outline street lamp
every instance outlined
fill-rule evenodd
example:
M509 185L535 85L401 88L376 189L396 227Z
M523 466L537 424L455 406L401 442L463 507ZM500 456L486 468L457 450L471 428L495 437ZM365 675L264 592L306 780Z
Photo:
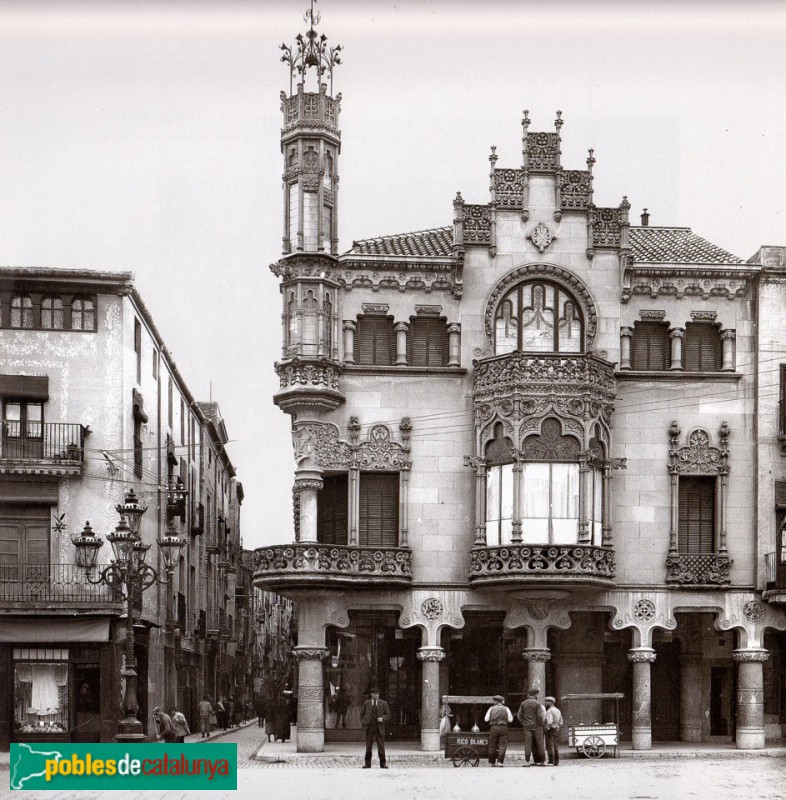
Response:
M80 535L73 535L72 540L77 552L77 564L85 568L89 583L106 585L126 602L126 626L125 665L120 674L126 679L123 706L124 717L118 722L117 742L128 743L143 742L145 738L143 724L138 720L137 681L136 663L134 652L133 609L145 590L156 583L166 584L171 580L178 553L188 543L170 528L157 540L165 565L166 579L145 561L151 546L143 543L139 530L141 519L147 508L141 504L132 488L125 494L124 503L115 507L121 519L115 530L106 537L112 547L114 558L97 576L93 577L97 554L103 542L87 523Z

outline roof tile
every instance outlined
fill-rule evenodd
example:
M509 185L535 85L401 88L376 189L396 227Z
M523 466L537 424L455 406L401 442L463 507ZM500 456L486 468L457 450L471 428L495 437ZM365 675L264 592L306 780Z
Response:
M364 240L354 241L351 249L345 255L373 255L403 257L452 257L453 231L452 226L401 234L390 235Z
M679 227L630 227L630 243L631 253L634 263L724 264L740 264L744 261L695 234L689 228Z

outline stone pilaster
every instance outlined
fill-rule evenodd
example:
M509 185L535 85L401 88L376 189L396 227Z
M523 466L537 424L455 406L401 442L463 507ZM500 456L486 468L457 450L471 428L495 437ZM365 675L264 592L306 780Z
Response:
M684 742L700 742L702 735L702 660L699 654L685 654L680 657L680 740Z
M550 660L551 654L547 648L526 648L522 653L522 657L528 664L528 675L529 685L528 689L538 689L540 692L540 699L542 700L546 693L546 682L545 678L546 668L546 662Z
M461 326L457 323L452 323L447 326L448 338L448 366L460 366L460 360L461 356L460 347L460 338Z
M440 663L444 660L446 655L443 648L435 646L426 646L419 649L416 656L422 663L421 731L421 750L426 751L440 751L439 719L440 697L439 684L440 674Z
M322 660L330 654L326 647L295 646L292 651L299 663L298 678L297 741L297 752L322 752L324 748L324 693Z
M356 328L356 322L349 320L345 320L343 323L343 359L346 364L354 364L354 340Z
M656 655L654 650L649 647L637 647L628 651L628 659L633 665L632 746L634 750L651 750L651 664L655 661Z
M407 334L409 327L408 323L402 322L396 323L394 328L396 336L396 354L395 365L407 365Z
M720 336L722 344L722 371L727 372L731 372L735 371L735 349L736 331L732 329L725 329L720 331Z
M317 493L324 486L319 472L309 470L296 472L295 489L300 495L300 542L317 542Z
M626 326L620 328L620 370L629 370L632 368L631 361L631 341L633 334L633 328Z
M684 369L683 362L683 339L685 332L685 328L674 328L670 330L669 335L671 342L671 353L670 370L679 371Z
M738 649L733 652L733 658L738 664L737 697L736 742L737 749L762 749L765 745L763 686L763 664L769 657L769 653L766 649L752 648L750 649Z

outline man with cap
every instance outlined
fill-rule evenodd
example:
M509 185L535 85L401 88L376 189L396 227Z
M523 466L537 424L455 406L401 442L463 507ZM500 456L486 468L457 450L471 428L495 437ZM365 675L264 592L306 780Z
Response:
M494 705L489 708L485 716L485 721L490 723L488 750L489 764L493 767L503 767L506 753L508 738L508 725L513 722L513 715L509 708L504 705L504 697L499 695L493 696Z
M528 693L527 699L522 702L517 713L517 717L523 728L525 751L525 762L523 766L530 767L530 755L534 757L535 765L545 766L545 746L544 737L545 707L538 701L539 689L533 688Z
M158 730L159 737L165 742L172 743L177 741L177 734L173 726L170 716L163 711L160 707L154 707L153 714Z
M361 725L365 729L366 739L365 762L363 768L371 768L372 747L374 740L376 742L380 768L387 769L385 747L385 723L390 720L391 715L388 703L379 697L379 688L374 687L370 688L370 698L364 702L361 708Z
M557 742L559 731L563 724L563 718L561 712L555 705L556 702L554 696L549 696L545 697L546 710L544 723L545 745L550 765L555 767L559 765L559 751Z

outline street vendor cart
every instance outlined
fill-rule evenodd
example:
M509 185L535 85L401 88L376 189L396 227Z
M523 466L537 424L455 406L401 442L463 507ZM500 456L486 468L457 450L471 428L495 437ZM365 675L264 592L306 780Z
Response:
M445 758L451 759L454 767L474 767L478 766L480 759L488 759L488 753L489 731L479 731L478 718L480 714L485 715L485 710L494 703L493 696L445 695L442 698L443 707L466 706L472 706L470 717L473 721L472 729L465 731L457 730L458 725L446 733L445 742Z
M620 693L592 693L588 694L568 694L562 696L562 701L570 703L575 710L571 715L582 720L588 716L594 716L597 712L588 705L587 701L594 701L595 710L601 700L601 715L612 704L606 701L613 701L613 721L609 722L579 722L568 727L568 745L576 747L576 752L590 758L600 758L608 751L616 758L619 754L619 701L625 696Z

